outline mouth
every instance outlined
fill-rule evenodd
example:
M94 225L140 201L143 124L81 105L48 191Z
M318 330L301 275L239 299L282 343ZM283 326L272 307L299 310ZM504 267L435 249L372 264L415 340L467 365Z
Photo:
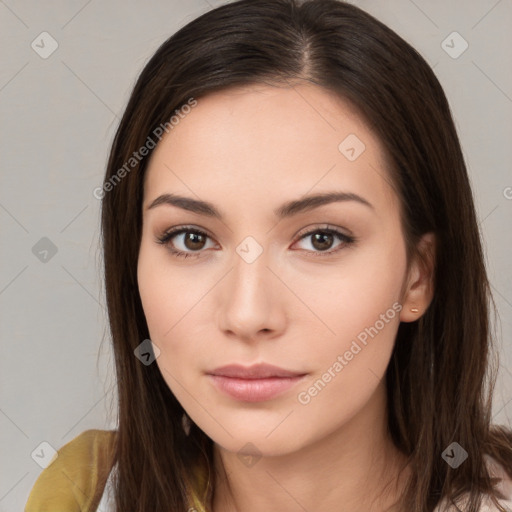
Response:
M265 364L260 364L247 367L240 365L230 365L222 367L207 373L208 376L212 383L218 390L239 401L254 402L259 402L269 400L278 396L289 390L306 377L307 373L291 371L271 365Z

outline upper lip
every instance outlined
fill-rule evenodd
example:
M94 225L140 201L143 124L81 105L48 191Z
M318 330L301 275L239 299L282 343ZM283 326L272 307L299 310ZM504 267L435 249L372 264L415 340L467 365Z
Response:
M214 370L209 372L209 374L213 375L237 378L254 379L276 377L295 377L305 375L305 373L291 371L272 365L264 363L260 363L248 367L237 364L232 364L220 367Z

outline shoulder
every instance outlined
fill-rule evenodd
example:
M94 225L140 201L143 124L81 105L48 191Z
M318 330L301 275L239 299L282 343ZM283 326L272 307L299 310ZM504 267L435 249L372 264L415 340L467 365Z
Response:
M60 448L50 465L41 472L31 491L25 507L25 512L49 512L50 510L62 512L86 512L93 511L100 498L113 462L113 451L116 431L91 429L83 432Z
M512 511L512 479L501 464L495 459L490 456L486 455L484 457L492 479L497 479L494 488L499 495L498 501L505 511ZM488 495L484 495L482 501L481 507L479 508L479 512L501 512L496 506ZM445 499L435 508L434 512L454 512L461 509L456 509L456 508L447 504L447 500ZM466 503L467 499L462 502Z

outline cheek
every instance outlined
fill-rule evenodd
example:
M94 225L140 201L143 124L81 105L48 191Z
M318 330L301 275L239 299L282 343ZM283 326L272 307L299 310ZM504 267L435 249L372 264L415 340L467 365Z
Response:
M323 390L323 385L331 391L322 391L322 399L317 400L317 406L321 403L333 405L348 388L352 394L345 399L355 407L361 400L369 397L384 374L390 358L399 324L399 314L401 310L400 293L406 266L405 249L398 238L395 243L376 244L354 253L338 269L334 270L332 279L321 287L322 293L311 293L304 300L314 305L324 323L330 328L327 335L319 337L314 345L308 345L309 357L317 371L314 378L319 378L318 389ZM308 288L304 279L303 288L305 294ZM312 396L318 391L312 390Z
M312 436L321 436L345 424L362 411L379 389L381 394L385 374L392 352L399 323L401 305L398 301L401 275L397 270L389 269L386 274L379 271L380 264L374 266L362 265L360 274L352 273L349 278L338 281L336 301L331 295L322 305L329 314L324 317L336 335L316 339L316 343L309 346L309 356L316 371L298 391L296 400L303 415L303 428ZM322 430L318 431L317 421L312 418L322 418Z
M182 272L176 271L172 272L164 250L148 247L143 242L139 256L137 276L139 292L151 340L159 347L162 353L160 359L167 360L167 353L175 354L187 346L176 342L176 332L187 322L187 313L193 306L194 301L199 300L200 296L199 291L194 294L194 287Z
M149 239L149 235L144 234L139 254L137 274L139 292L149 330L157 340L171 335L175 327L182 319L186 321L186 314L200 298L203 292L204 284L194 282L194 278L198 274L185 267L179 267L164 247L158 246L153 247L152 243Z
M326 344L340 348L367 328L372 326L384 316L394 324L398 325L397 305L393 308L393 304L399 304L402 285L405 276L406 264L405 246L397 233L392 239L378 239L359 248L352 249L334 266L297 271L287 276L288 281L293 283L293 289L305 304L316 314L319 327ZM304 318L311 318L311 313L298 306L293 321L304 324Z
M194 355L193 337L187 337L188 342L184 343L182 337L183 329L190 334L186 324L187 320L187 311L191 309L183 293L179 293L180 286L165 268L148 259L141 252L138 271L139 291L148 328L150 338L160 351L156 363L169 388L181 403L186 403L187 396L181 396L180 390L182 385L186 384L187 373L182 374L184 368L190 368Z
M156 361L163 377L170 389L181 403L189 404L190 397L184 389L196 389L199 376L198 366L204 369L200 362L202 358L208 358L209 339L205 333L211 332L212 318L205 309L211 296L206 293L214 287L219 278L218 274L208 269L200 272L188 263L182 265L171 258L165 249L152 247L150 243L144 240L139 254L138 267L138 282L139 292L151 340L160 349L160 354Z
M156 342L172 325L173 315L175 311L175 303L173 295L175 288L168 285L164 270L161 265L154 261L150 250L147 250L142 247L139 255L138 268L138 282L139 292L145 316L152 339Z

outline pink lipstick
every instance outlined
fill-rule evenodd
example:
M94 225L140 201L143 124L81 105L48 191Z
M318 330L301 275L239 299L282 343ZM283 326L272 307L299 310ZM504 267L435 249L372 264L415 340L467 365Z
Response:
M240 401L257 402L269 400L283 393L291 388L304 378L308 374L288 370L264 363L246 367L236 364L224 366L208 372L208 376L216 387L222 392Z

